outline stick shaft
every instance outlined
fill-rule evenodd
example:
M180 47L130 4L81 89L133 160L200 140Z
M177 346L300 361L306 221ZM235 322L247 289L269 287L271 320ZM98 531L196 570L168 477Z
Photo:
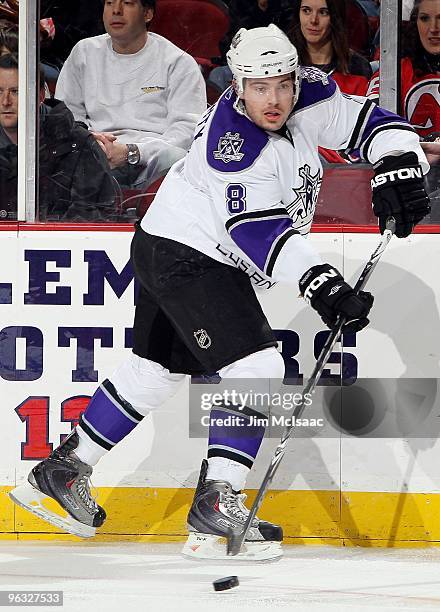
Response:
M271 461L243 528L239 533L231 532L228 537L227 548L227 555L238 555L249 529L261 505L267 490L284 456L288 440L289 440L295 425L289 425L285 430L278 445L275 450ZM305 407L305 397L313 392L319 380L332 351L341 334L344 325L347 320L343 317L339 317L336 325L328 337L317 360L315 367L302 393L302 400L293 412L292 424L301 416ZM363 289L392 237L394 233L395 225L394 219L390 218L387 224L387 228L381 238L380 242L363 269L354 287L356 293Z

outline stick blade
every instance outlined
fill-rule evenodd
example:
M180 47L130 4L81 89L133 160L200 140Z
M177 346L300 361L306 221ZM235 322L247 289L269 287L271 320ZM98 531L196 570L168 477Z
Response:
M232 556L237 556L240 552L243 540L243 530L237 528L233 529L234 528L229 528L227 538L227 555Z
M394 217L389 217L387 221L386 222L386 230L390 231L394 236L396 229L396 222Z

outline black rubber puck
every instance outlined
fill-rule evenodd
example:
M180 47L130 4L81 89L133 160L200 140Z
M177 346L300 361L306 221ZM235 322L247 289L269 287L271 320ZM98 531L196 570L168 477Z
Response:
M239 581L237 576L231 576L223 578L214 581L213 586L215 591L221 591L230 589L239 585Z

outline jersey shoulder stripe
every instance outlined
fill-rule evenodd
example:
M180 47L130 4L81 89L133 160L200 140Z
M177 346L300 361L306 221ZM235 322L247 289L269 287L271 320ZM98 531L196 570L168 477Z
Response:
M301 87L299 97L294 109L294 114L330 100L335 94L337 87L336 82L324 72L314 67L301 67L300 71L301 81Z
M207 137L206 152L208 165L219 172L240 172L252 166L268 143L269 137L266 132L247 118L236 111L234 107L236 95L232 88L229 88L222 96L218 102L211 121Z

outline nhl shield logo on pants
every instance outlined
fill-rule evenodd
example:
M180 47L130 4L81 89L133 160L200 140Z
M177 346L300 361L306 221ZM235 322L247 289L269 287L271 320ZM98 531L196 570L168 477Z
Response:
M211 345L211 339L207 333L205 329L201 329L194 332L194 336L200 348L204 349L208 349Z

